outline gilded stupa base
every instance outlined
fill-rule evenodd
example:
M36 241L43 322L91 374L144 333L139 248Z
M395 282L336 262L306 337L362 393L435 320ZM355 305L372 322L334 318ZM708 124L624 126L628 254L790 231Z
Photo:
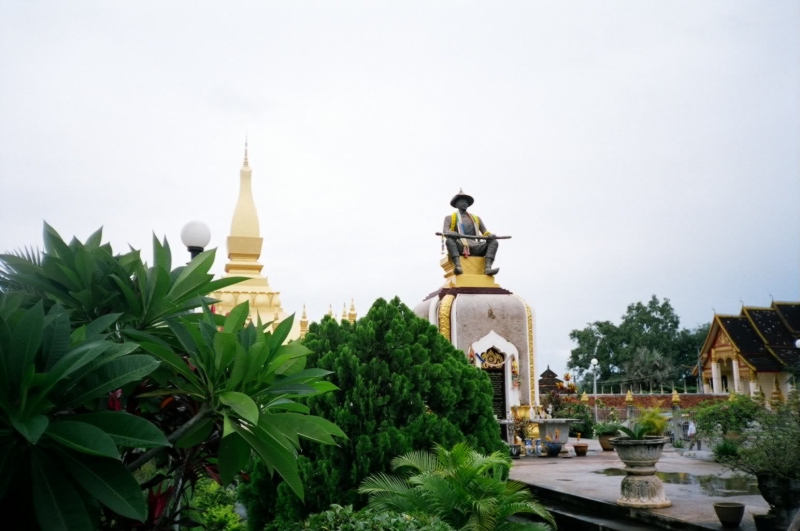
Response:
M442 287L447 288L475 287L480 288L500 288L493 276L485 275L485 258L475 256L465 257L461 256L460 261L463 271L462 275L455 275L454 270L454 265L450 257L444 256L440 261L440 265L444 269L446 282Z

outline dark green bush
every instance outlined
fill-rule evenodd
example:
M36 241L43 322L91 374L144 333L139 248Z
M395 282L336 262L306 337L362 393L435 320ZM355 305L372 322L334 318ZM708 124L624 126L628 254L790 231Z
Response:
M706 401L696 407L694 419L696 424L698 436L707 439L730 433L740 433L754 420L763 408L754 400L746 395L734 395L733 400L719 401Z
M422 519L387 512L377 513L363 511L354 513L352 506L343 507L335 504L327 511L312 515L305 521L288 523L281 521L268 524L263 531L452 531L451 527L437 519Z
M303 452L298 461L301 478L307 493L304 506L277 477L273 479L262 465L255 466L249 483L242 486L239 497L247 507L251 530L258 530L271 520L300 521L311 513L324 511L332 504L364 506L367 499L356 491L360 482L370 474L389 471L390 459L413 450L429 450L437 443L450 447L463 440L482 453L506 449L492 411L492 389L487 376L469 364L463 352L456 349L428 322L416 316L396 298L391 303L378 299L366 316L353 325L328 319L312 326L303 344L313 351L308 360L308 366L332 371L330 379L341 391L310 398L307 403L312 413L336 423L350 438L334 447L303 443Z
M729 459L737 456L739 447L734 441L728 438L727 437L714 446L713 451L714 460L720 462L724 462Z

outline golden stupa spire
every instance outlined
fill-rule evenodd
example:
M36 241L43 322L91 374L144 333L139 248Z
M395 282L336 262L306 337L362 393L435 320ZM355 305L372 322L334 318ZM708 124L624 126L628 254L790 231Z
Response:
M346 303L343 303L343 308L341 320L342 323L346 322L348 320L347 315L347 310Z
M308 325L309 325L307 317L306 309L306 305L304 303L300 323L300 339L303 339L306 335L308 331Z
M351 324L355 323L357 316L356 309L354 303L354 299L351 299L351 303L350 310L348 314L348 320Z
M248 156L248 140L247 135L246 133L245 147L244 152L244 156L243 167L249 167Z
M334 314L332 307L332 304L329 304L329 310L327 314L329 316L332 318L333 318Z

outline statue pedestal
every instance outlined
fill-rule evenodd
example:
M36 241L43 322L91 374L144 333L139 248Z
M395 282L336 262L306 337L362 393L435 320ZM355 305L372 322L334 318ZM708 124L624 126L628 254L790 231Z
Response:
M440 265L444 269L446 281L442 288L476 287L483 288L497 288L501 287L495 281L494 277L484 274L485 268L485 257L461 257L460 260L463 271L461 275L454 275L454 264L448 256L444 256L440 261Z

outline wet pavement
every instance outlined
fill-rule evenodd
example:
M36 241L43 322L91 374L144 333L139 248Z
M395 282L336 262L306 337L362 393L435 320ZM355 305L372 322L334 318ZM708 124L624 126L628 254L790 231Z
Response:
M714 502L738 502L745 504L745 515L739 528L748 531L756 529L751 515L766 513L769 508L766 502L760 495L754 481L736 477L722 466L707 459L706 453L685 453L696 457L683 456L667 445L657 467L665 488L665 493L672 503L672 507L661 509L631 510L631 519L662 520L666 525L676 529L686 528L703 529L722 529L713 507ZM589 451L586 457L577 457L571 452L572 457L547 458L527 457L514 461L510 478L553 492L574 506L580 507L585 498L587 507L590 501L603 502L592 506L602 508L604 504L614 504L619 495L624 465L614 452L603 452L596 440L580 440L589 444ZM575 440L570 438L568 449Z

